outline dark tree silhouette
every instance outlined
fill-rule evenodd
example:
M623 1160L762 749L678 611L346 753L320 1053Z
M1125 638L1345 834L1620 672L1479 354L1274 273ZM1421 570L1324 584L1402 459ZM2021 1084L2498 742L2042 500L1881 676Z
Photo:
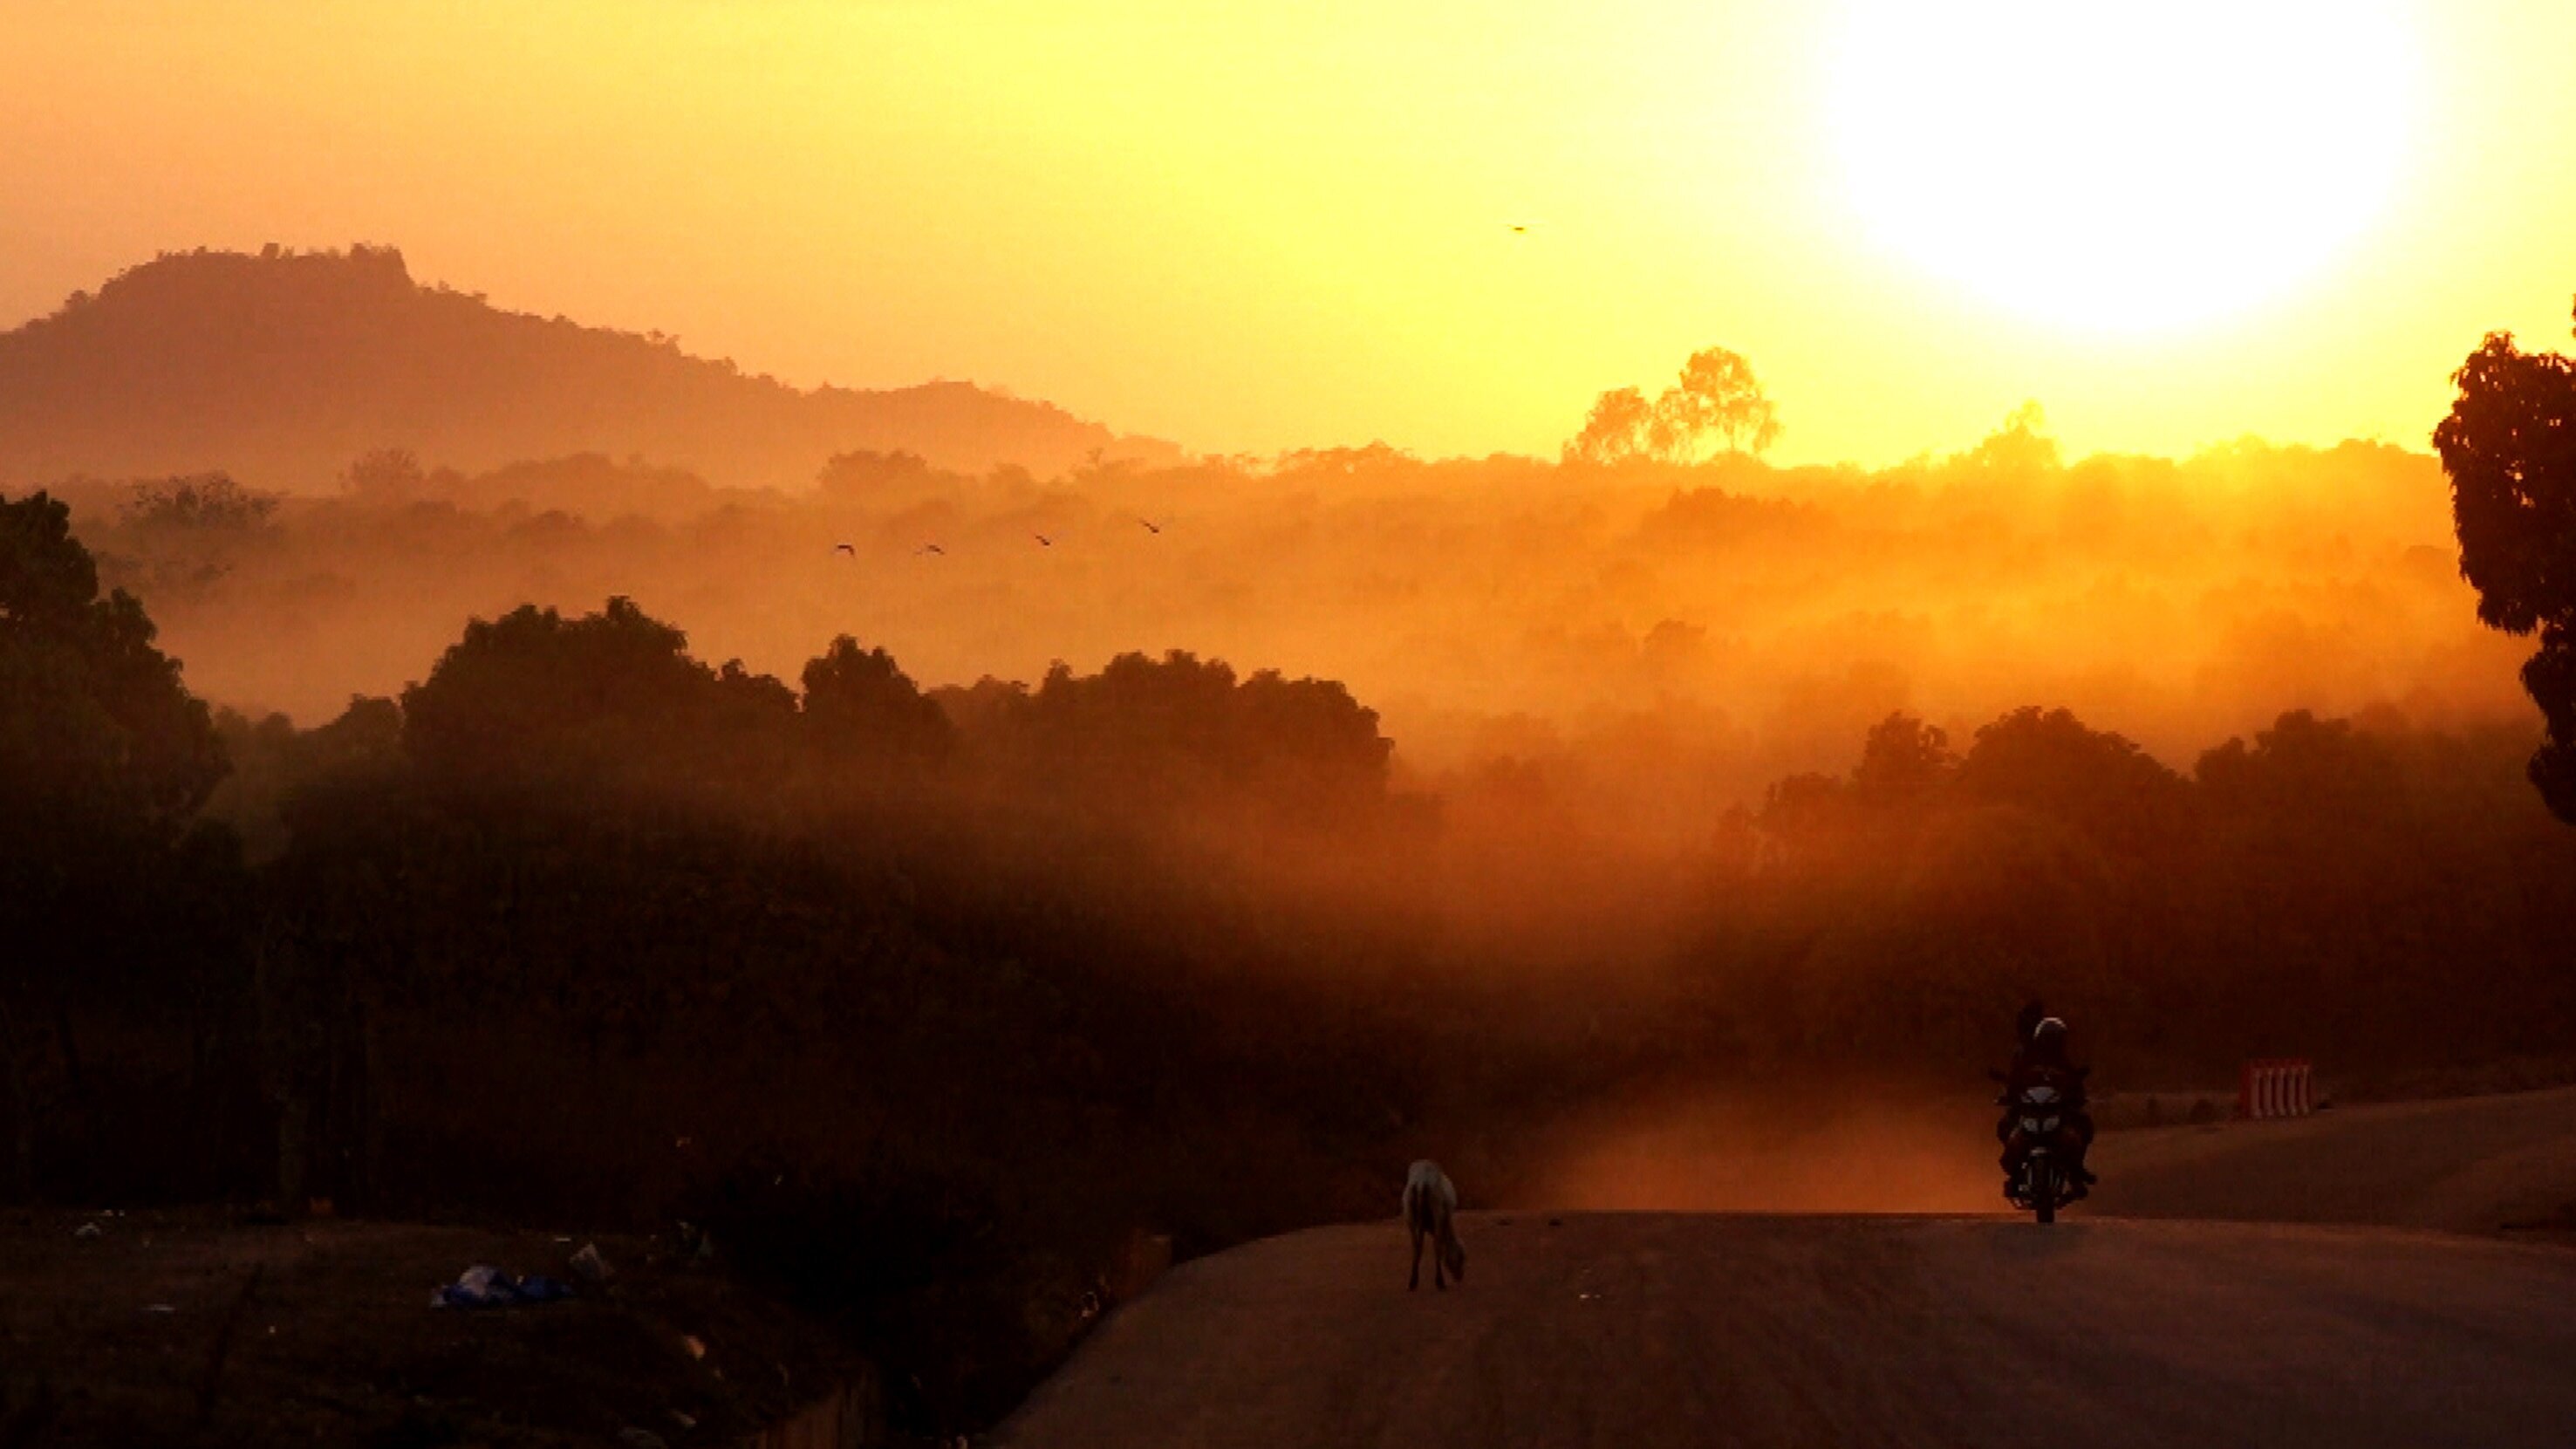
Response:
M2517 635L2539 634L2539 650L2523 668L2524 683L2547 720L2547 737L2528 765L2531 779L2555 815L2576 824L2576 360L2558 353L2523 353L2509 333L2491 334L2453 376L2459 395L2433 438L2452 487L2463 574L2480 592L2479 616L2485 623Z
M0 780L12 794L12 821L23 827L53 811L72 812L147 833L171 833L201 805L225 770L208 707L183 689L177 663L154 647L155 629L139 602L121 590L100 598L95 563L69 532L69 508L41 493L16 503L0 502L0 671L0 698L8 701L5 732L0 732Z
M2316 831L2353 832L2374 827L2404 800L2399 766L2384 744L2357 731L2350 720L2320 720L2307 710L2282 714L2271 729L2259 732L2251 748L2240 738L2201 754L2194 773L2209 807L2242 815L2263 814Z
M777 680L729 664L720 671L688 656L684 632L652 618L630 600L617 596L596 614L567 619L556 610L524 606L494 621L472 620L460 642L447 650L425 681L406 690L402 699L406 749L432 781L472 787L538 784L550 789L569 779L608 783L653 779L668 785L727 780L757 765L782 743L794 715L795 695Z
M1946 732L1909 715L1897 712L1873 727L1865 740L1862 756L1852 775L1851 787L1863 804L1895 806L1917 802L1945 779L1959 762L1948 746Z
M275 536L273 521L281 497L246 488L225 473L213 472L134 483L117 513L114 553L102 548L102 559L119 581L128 581L162 607L198 601L232 572L242 554Z
M356 458L340 476L344 490L359 497L391 501L407 501L419 494L428 478L416 454L406 448L374 449Z
M953 747L955 730L937 703L924 695L884 648L863 649L847 635L835 638L824 654L809 662L801 673L803 714L809 738L837 757L868 756L877 761L919 763L942 757Z
M1137 652L1118 656L1095 675L1078 676L1059 663L1017 713L1024 738L1010 750L1061 787L1134 805L1173 804L1227 797L1260 805L1280 817L1326 818L1349 809L1365 810L1384 803L1392 743L1379 732L1377 714L1359 704L1338 681L1287 678L1267 669L1239 680L1231 666L1175 649L1158 660Z
M2068 710L2025 707L1979 729L1956 774L1959 787L1973 799L2018 806L2077 828L2104 847L2147 856L2171 845L2185 824L2189 806L2183 781L2122 735L2090 729Z
M81 957L114 922L116 898L130 890L155 854L171 851L227 768L210 711L182 686L178 664L154 647L155 629L139 602L121 590L101 598L95 561L70 532L69 508L41 493L15 503L0 501L0 944L0 1110L11 1136L4 1186L19 1196L29 1189L36 1109L28 1094L19 1028L28 1008L41 1004L53 1016L67 1073L77 1094L81 1069L65 993L88 965ZM71 908L76 901L99 907L105 914Z

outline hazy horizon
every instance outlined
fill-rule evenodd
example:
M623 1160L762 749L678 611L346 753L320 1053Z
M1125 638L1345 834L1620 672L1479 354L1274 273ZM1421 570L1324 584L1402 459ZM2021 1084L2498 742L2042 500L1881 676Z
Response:
M420 274L519 310L677 337L803 387L974 379L1206 455L1384 442L1433 456L1550 452L1601 389L1655 384L1686 351L1716 340L1754 359L1783 409L1782 462L1878 465L1972 445L1986 420L2037 397L2072 450L2183 454L2250 433L2294 444L2377 438L2417 448L2443 406L2447 370L2488 329L2563 336L2567 289L2553 248L2576 203L2548 180L2576 165L2576 110L2547 59L2576 46L2576 15L2541 3L2234 6L2226 45L2197 42L2206 5L2121 17L2140 77L2085 73L2104 40L2089 15L1986 0L1925 39L1901 6L1529 7L1499 26L1486 11L1340 9L1224 19L1172 7L644 2L431 6L19 2L0 90L0 318L30 318L163 248L399 245ZM1977 92L1991 64L2032 76L2033 149L1996 142L2004 118L1967 111L1926 140L1881 112L1921 113L1880 53L1901 44ZM2028 286L1958 266L1959 247L1987 233ZM2498 131L2529 139L2507 152L2470 139ZM1951 145L1930 170L1905 145Z
M2059 706L2175 767L2297 709L2336 719L2389 710L2418 728L2532 727L2518 642L2484 627L2458 565L2443 474L2422 449L2354 440L2321 449L2244 439L2178 456L2072 452L2044 410L1988 418L1976 442L1881 468L1799 466L1736 452L1602 464L1565 456L1420 457L1382 445L1241 459L1089 453L1116 436L1031 400L914 417L913 393L843 400L791 392L730 362L694 361L662 334L629 335L523 314L408 276L390 251L171 255L0 339L1 481L61 493L111 581L139 595L198 692L221 705L319 726L355 695L389 696L420 680L464 624L530 603L581 613L623 595L686 630L695 649L786 680L836 634L888 648L924 686L963 688L1168 650L1345 685L1384 720L1400 766L1426 785L1514 768L1584 801L1594 827L1662 853L1793 773L1842 770L1869 724L1905 710L1962 738L2014 708Z
M970 378L932 377L857 386L831 377L807 381L780 376L753 360L718 355L643 320L633 327L532 305L502 303L466 280L425 274L398 242L361 240L304 248L272 242L248 249L174 245L162 247L74 288L27 317L0 324L0 340L73 314L106 287L191 259L246 262L308 259L336 263L375 256L401 263L418 294L465 302L503 320L576 326L584 334L652 342L655 349L805 398L855 393L872 397L919 393L950 386L970 388L1005 403L1026 403L1098 432L1102 440L1153 446L1178 443L1181 455L1200 462L1258 466L1300 454L1388 446L1422 461L1448 463L1500 457L1554 463L1582 420L1580 405L1567 404L1560 434L1527 447L1424 451L1384 437L1342 440L1298 439L1264 450L1199 449L1155 434L1121 433L1119 419L1084 415L1066 408L1056 399ZM2036 393L2011 400L1971 433L1952 426L1903 447L1881 462L1801 457L1793 447L1765 448L1766 462L1797 468L1852 473L1925 465L1969 452L2017 407L2039 406L2066 462L2129 458L2186 462L2256 445L2327 450L2346 444L2388 447L2431 461L2430 425L2412 437L2371 432L2321 438L2284 436L2255 427L2173 448L2075 448L2046 399ZM267 478L207 455L144 468L71 468L58 477L140 478L212 469L241 472L247 486L278 486L289 492L315 492L312 480ZM581 449L538 450L485 458L449 456L433 448L421 453L426 465L489 469L505 463L541 462ZM643 449L622 446L611 450L646 463L691 467L717 486L776 486ZM418 439L390 435L362 441L348 456L381 446L415 447ZM1651 394L1670 377L1652 372L1619 385L1641 387ZM21 491L57 480L23 469L13 482ZM1048 467L1037 474L1042 481L1062 476L1064 467ZM852 451L867 439L853 436L838 451ZM2550 346L2546 334L2531 340Z

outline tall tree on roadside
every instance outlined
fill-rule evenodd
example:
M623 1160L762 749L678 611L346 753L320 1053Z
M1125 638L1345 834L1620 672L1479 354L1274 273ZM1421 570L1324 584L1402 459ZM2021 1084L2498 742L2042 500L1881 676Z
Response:
M78 1089L79 1063L65 995L70 981L91 967L82 958L119 900L128 902L156 857L173 849L227 768L210 710L182 687L179 664L154 646L155 629L139 602L121 589L101 598L94 559L70 533L68 506L40 493L16 502L0 500L0 1110L10 1136L0 1186L19 1197L31 1190L35 1105L29 1097L21 1025L32 1008L52 1014L66 1070ZM84 900L102 911L73 909Z
M2453 376L2459 394L2433 439L2451 483L2463 574L2480 593L2480 620L2515 635L2538 635L2539 649L2522 670L2524 683L2546 719L2546 736L2529 763L2530 777L2554 815L2576 825L2576 360L2559 353L2523 353L2509 333L2491 333Z

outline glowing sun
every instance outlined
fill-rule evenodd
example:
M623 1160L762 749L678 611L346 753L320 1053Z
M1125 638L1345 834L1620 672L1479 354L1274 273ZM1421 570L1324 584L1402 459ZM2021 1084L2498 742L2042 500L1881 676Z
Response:
M1922 266L2019 313L2075 327L2142 330L2196 322L2242 308L2312 275L2387 206L2412 127L2413 71L2409 29L2394 0L1854 0L1829 93L1835 137L1853 202L1876 237Z

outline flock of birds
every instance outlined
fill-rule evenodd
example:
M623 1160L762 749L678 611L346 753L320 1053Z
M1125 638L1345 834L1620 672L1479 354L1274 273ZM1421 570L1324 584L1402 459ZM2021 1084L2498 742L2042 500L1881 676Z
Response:
M915 557L944 556L948 553L943 545L935 541L929 541L912 550ZM1169 525L1170 519L1160 523L1139 516L1135 521L1150 534L1159 537ZM853 542L841 541L834 544L834 552L857 559L859 549ZM1057 544L1054 538L1042 532L1032 532L1031 536L1038 546L1051 549Z
M940 543L934 541L925 543L911 551L917 557L944 557L948 551ZM1168 525L1168 519L1161 523L1139 516L1136 520L1150 535L1160 536ZM1054 548L1056 540L1045 533L1033 532L1031 536L1037 545L1043 548ZM858 550L854 543L843 541L835 544L835 552L857 558ZM1524 236L1532 229L1530 224L1522 223L1508 226L1511 233Z

